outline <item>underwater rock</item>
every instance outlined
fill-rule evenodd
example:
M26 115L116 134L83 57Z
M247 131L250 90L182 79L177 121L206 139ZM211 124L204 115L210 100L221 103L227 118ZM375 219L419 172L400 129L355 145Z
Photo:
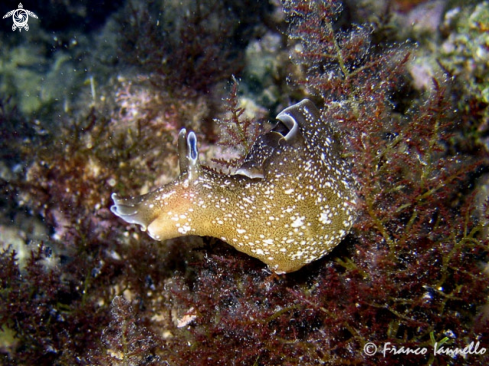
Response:
M198 156L197 139L194 132L182 129L179 134L180 176L173 182L150 193L137 197L124 199L112 194L114 204L111 208L112 212L129 223L139 224L154 239L159 241L186 235L212 236L221 239L241 251L264 262L277 274L295 271L330 252L348 233L355 219L355 207L356 195L349 171L342 160L330 126L321 121L320 113L312 102L307 99L282 111L277 117L279 121L271 131L259 137L241 167L232 175L219 174L201 167Z

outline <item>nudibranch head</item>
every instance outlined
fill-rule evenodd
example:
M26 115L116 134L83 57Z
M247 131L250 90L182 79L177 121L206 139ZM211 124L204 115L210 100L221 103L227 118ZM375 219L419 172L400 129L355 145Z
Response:
M113 195L114 204L111 208L112 212L129 223L140 224L154 240L163 240L185 235L196 235L217 237L239 250L264 262L277 274L295 271L330 252L348 233L355 220L355 202L357 198L349 170L341 158L331 128L321 120L320 113L311 101L307 99L282 111L277 117L279 121L271 131L258 138L241 167L232 175L219 174L200 168L196 134L182 129L179 135L180 176L173 182L141 197L123 199Z

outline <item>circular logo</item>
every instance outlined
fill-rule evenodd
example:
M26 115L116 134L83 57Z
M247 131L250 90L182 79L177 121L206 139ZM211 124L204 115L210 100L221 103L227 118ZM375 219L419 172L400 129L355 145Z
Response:
M28 22L29 16L34 18L38 18L36 14L28 10L24 9L22 3L19 3L18 8L9 12L3 16L3 19L10 17L13 19L13 23L12 30L14 31L17 29L21 30L24 29L27 31L29 30Z
M24 28L26 25L27 27L28 20L28 16L27 12L23 9L16 9L12 16L14 24L19 28Z
M375 355L377 351L377 347L374 343L370 342L369 342L365 344L363 350L366 356L371 356Z

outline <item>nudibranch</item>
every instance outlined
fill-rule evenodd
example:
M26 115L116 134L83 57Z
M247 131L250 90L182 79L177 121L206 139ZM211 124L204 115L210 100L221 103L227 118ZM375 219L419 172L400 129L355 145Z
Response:
M277 117L278 122L272 130L258 138L240 168L232 175L220 174L200 167L196 133L183 129L179 132L178 143L180 174L176 180L150 193L134 198L120 198L115 194L111 195L115 204L111 207L113 213L129 223L139 224L154 239L159 241L187 235L212 236L227 242L238 250L258 259L267 264L271 270L278 274L295 271L330 252L348 233L355 220L356 191L349 170L341 158L338 144L333 137L332 127L322 122L320 112L310 100L306 99L285 109Z

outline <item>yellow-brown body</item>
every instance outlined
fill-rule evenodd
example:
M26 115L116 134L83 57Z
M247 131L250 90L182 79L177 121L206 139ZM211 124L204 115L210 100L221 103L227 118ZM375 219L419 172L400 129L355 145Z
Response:
M154 240L164 240L185 235L216 236L239 250L263 261L276 273L292 272L331 251L349 231L355 218L353 204L356 198L347 169L341 160L328 126L322 124L318 111L310 101L306 100L285 110L277 116L281 125L258 139L242 167L233 175L219 174L201 169L198 159L197 141L194 133L181 130L179 138L179 146L181 174L175 181L146 195L130 199L120 199L113 195L115 205L111 207L113 212L128 222L140 224Z

